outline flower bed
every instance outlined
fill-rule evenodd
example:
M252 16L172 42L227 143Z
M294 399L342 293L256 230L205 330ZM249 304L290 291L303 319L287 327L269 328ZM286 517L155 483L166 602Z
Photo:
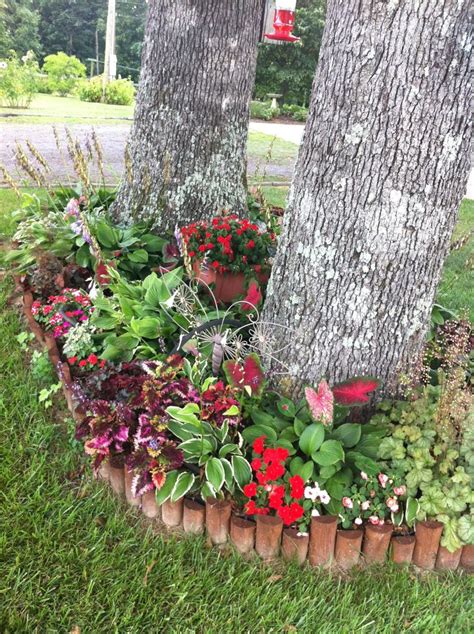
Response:
M409 400L381 402L373 416L354 410L368 404L379 383L371 377L357 377L332 387L324 379L304 389L304 397L296 401L269 389L265 368L271 365L286 373L284 351L273 346L272 329L279 326L261 321L257 309L264 296L265 282L254 274L269 269L274 235L259 223L222 217L208 225L190 226L174 238L153 236L146 227L112 228L104 215L99 220L84 198L68 202L66 213L48 220L59 225L58 231L44 233L48 252L32 257L27 242L28 226L19 231L15 258L24 262L19 271L25 274L24 314L39 343L45 346L63 384L66 399L96 473L110 483L111 488L152 520L194 535L205 531L216 546L230 541L241 554L257 553L262 559L284 558L312 565L346 570L360 563L382 563L388 556L397 563L414 563L422 569L473 569L472 472L472 425L468 423L470 402L464 363L473 343L464 322L447 321L439 330L437 351L429 348L431 375L412 382ZM213 261L248 280L232 305L217 301L211 289L195 283L192 266L198 250L205 259L214 248ZM261 250L253 262L243 261L250 240ZM58 234L70 247L57 245Z

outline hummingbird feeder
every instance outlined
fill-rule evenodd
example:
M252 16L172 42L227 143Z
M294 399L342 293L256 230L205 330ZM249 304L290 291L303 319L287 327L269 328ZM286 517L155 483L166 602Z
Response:
M271 33L265 33L265 37L269 39L284 42L296 42L301 39L292 34L294 23L296 4L296 0L276 0L273 22L273 27L274 31Z

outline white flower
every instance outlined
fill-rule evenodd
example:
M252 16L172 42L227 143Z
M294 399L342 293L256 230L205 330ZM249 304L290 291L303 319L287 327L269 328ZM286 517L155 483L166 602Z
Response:
M314 500L313 495L313 488L309 486L306 486L304 490L304 495L305 499L309 499Z
M313 509L311 513L312 517L316 517L320 516L320 514L318 510L317 509Z
M305 537L309 535L309 533L305 532L298 532L297 535L299 537Z
M322 504L327 504L330 502L331 498L326 490L321 490L319 493L319 496Z
M361 509L365 511L366 510L370 507L370 501L365 501L361 503Z
M360 525L364 522L363 521L361 518L356 518L354 521L354 522L356 525Z
M8 66L7 62L3 61L0 61L0 69L7 69L8 67Z
M363 480L367 480L368 478L368 476L366 472L362 471L361 470L360 475Z

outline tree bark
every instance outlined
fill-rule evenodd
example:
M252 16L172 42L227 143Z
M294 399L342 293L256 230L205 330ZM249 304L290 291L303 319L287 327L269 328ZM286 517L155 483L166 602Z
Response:
M230 209L239 214L246 209L245 170L250 98L254 80L262 0L233 0L229 2L216 2L212 0L153 0L149 3L142 59L142 66L135 113L126 160L126 174L112 212L117 220L125 224L150 219L158 230L166 230L194 221L210 217L223 208Z
M358 0L330 0L318 68L315 78L309 114L264 311L264 318L296 329L286 351L291 376L287 389L296 393L302 382L315 382L325 375L335 382L360 374L375 375L384 380L388 394L395 388L398 375L420 351L427 329L433 300L465 187L470 163L469 106L469 4L467 0Z

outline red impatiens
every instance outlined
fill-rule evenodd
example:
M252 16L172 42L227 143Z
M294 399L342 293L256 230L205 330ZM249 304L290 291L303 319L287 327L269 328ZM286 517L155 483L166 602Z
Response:
M274 512L280 517L285 525L292 525L302 517L304 513L303 506L296 501L304 499L304 480L298 475L290 477L285 467L285 463L289 456L288 450L283 447L265 447L266 436L262 436L255 439L253 445L254 453L261 457L254 458L250 464L255 473L256 480L246 485L243 489L244 495L249 499L244 508L247 515L267 515Z

